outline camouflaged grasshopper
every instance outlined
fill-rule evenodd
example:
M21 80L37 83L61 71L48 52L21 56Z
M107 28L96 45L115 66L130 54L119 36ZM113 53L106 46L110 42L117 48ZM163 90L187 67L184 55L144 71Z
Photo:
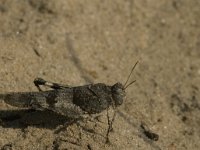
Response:
M51 82L49 82L41 78L36 78L34 81L35 86L38 88L39 92L21 92L4 94L0 94L0 98L3 98L5 102L11 105L19 107L26 107L37 110L49 110L62 115L72 118L77 119L81 117L85 114L96 114L100 113L105 110L107 110L108 127L106 137L106 141L109 142L109 134L112 129L112 125L114 121L115 115L115 110L111 121L109 117L108 110L110 106L114 109L122 104L125 98L126 94L125 90L129 86L135 82L135 80L127 84L132 73L138 62L136 62L131 71L124 85L118 82L111 86L107 85L103 83L92 84L74 87L69 86ZM52 88L53 90L42 91L41 86L46 86Z

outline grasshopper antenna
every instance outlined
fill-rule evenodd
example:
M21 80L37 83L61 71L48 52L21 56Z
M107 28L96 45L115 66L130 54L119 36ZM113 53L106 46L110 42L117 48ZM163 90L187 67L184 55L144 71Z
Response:
M138 63L138 60L133 67L125 83L123 87L125 88L123 89L125 89L136 81L137 80L135 80L131 82L127 85L128 82L133 71Z
M135 82L137 81L135 80L131 82L127 85L126 86L125 88L124 86L124 90L129 87L129 86Z

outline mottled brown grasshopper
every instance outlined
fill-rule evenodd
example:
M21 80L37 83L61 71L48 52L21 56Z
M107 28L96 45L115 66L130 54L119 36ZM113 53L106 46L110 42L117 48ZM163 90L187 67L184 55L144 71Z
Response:
M108 109L110 106L114 109L122 104L126 95L125 91L127 87L135 82L135 80L128 84L129 79L132 73L138 62L136 62L131 71L124 85L118 82L111 86L107 85L103 83L92 84L81 86L73 87L56 83L49 82L41 78L36 78L34 81L35 86L38 88L39 92L22 92L3 94L0 95L0 99L2 96L5 102L11 105L19 107L26 107L37 110L50 110L52 111L68 117L77 119L81 117L85 114L97 114L107 109L108 127L106 137L106 142L110 141L109 140L109 134L112 129L112 125L115 117L115 110L112 119L109 118ZM54 90L43 91L40 87L41 85L49 87Z

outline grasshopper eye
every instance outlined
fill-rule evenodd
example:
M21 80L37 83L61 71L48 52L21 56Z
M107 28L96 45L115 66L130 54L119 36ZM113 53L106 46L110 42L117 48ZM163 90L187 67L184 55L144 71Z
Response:
M112 97L114 101L116 106L118 106L122 104L123 103L123 99L124 99L126 94L125 93L123 86L121 83L117 83L113 85L111 89L112 91Z

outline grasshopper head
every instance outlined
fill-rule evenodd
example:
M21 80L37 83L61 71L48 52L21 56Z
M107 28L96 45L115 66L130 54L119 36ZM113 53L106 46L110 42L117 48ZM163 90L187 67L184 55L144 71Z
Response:
M114 84L111 88L112 94L113 101L114 99L115 106L118 106L122 104L124 99L126 95L125 90L122 84L118 82L119 83Z
M114 101L116 107L117 106L118 106L122 104L124 99L126 95L125 91L126 89L127 88L135 82L136 80L133 81L129 83L128 82L131 75L138 62L138 60L133 67L124 85L123 85L120 83L119 82L115 84L111 87L112 97Z
M133 67L124 85L123 85L120 83L119 82L115 84L111 87L112 97L114 101L116 107L117 106L118 106L122 104L124 99L126 95L125 91L126 89L127 88L135 82L136 80L133 81L129 83L128 82L131 75L138 62L138 60Z

